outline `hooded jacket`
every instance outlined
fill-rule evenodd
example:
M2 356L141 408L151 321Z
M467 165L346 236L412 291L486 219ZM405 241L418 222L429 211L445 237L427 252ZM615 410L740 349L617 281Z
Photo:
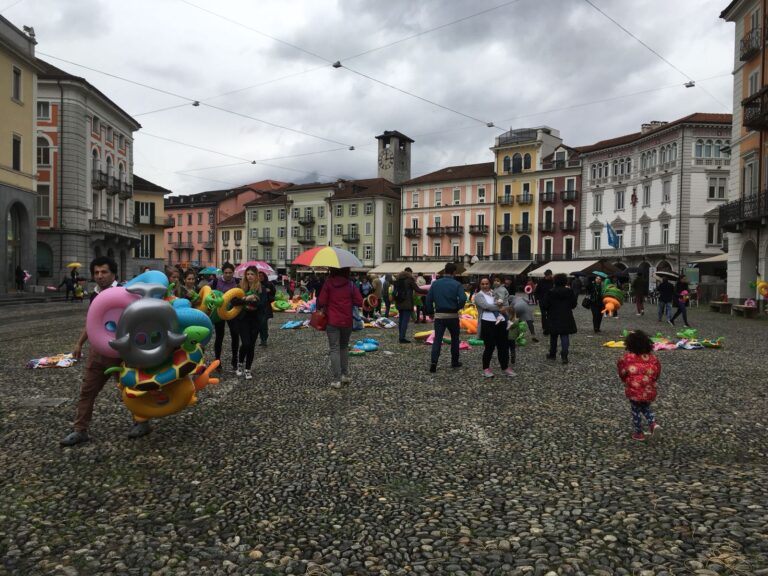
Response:
M317 300L318 309L324 309L330 326L345 328L351 328L353 324L352 306L362 306L363 300L360 292L349 279L343 276L331 276L323 285Z
M547 292L541 304L542 309L548 311L549 333L554 335L573 334L577 333L577 327L573 314L573 310L577 305L577 297L571 289L563 286L556 286Z
M655 354L637 354L626 352L617 362L618 373L625 385L625 394L628 399L639 402L653 402L656 398L656 383L661 373L661 366Z

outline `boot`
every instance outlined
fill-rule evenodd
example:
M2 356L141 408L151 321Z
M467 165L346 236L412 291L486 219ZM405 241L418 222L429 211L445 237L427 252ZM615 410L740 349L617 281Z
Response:
M562 364L568 364L569 362L568 357L568 353L563 352L562 354L561 352Z

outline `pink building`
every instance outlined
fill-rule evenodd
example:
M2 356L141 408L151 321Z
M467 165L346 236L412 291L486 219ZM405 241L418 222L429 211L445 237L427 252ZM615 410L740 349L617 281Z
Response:
M449 167L403 182L401 195L402 231L401 254L404 259L425 260L469 260L472 256L482 257L494 253L493 237L494 162Z
M224 262L217 262L216 230L219 223L244 210L245 204L259 198L263 191L280 190L290 184L271 180L265 180L233 189L209 191L185 196L168 196L165 201L166 218L175 220L175 226L166 231L167 263L180 266L184 268L191 266L201 267L210 266L220 266Z

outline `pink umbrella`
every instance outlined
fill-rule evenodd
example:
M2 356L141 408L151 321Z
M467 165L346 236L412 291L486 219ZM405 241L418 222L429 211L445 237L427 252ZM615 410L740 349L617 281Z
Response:
M275 270L267 263L262 261L249 261L239 264L235 269L234 276L240 278L245 274L245 270L249 267L255 267L259 271L264 272L268 278L271 276L276 278L277 275Z

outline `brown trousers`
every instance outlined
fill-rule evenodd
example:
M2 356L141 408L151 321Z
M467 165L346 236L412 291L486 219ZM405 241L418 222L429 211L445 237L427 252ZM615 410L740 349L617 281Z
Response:
M74 431L86 431L92 418L95 401L98 395L110 377L103 372L108 368L120 365L122 359L103 356L91 349L87 357L74 424Z

